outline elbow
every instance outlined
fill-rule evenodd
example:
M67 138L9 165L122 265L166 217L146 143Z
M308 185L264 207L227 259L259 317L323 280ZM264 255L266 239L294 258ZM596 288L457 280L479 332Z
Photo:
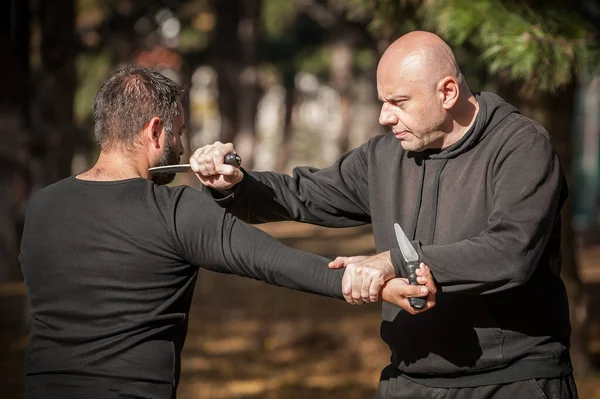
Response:
M531 264L525 261L520 261L512 264L510 268L511 271L508 279L510 288L523 286L528 282L531 277L533 273L533 268Z

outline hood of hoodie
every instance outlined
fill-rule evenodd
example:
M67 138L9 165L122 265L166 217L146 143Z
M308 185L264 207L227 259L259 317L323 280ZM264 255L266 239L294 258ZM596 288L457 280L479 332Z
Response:
M510 114L519 112L516 108L506 102L496 94L488 92L474 93L476 99L479 105L479 109L474 123L464 136L460 140L449 147L441 150L429 151L424 151L424 155L431 159L448 159L453 158L470 149L483 139L504 119Z

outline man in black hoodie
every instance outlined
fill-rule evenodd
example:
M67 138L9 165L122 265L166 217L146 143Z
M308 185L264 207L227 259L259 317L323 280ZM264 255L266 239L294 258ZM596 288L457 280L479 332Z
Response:
M287 219L333 227L341 227L372 223L378 255L369 257L337 258L334 267L371 265L385 271L386 278L406 276L405 263L394 237L393 222L401 223L416 248L421 261L429 266L440 289L436 308L415 318L393 305L383 303L381 336L391 349L391 364L383 370L378 391L379 398L577 398L569 352L570 329L567 296L561 277L560 211L568 193L559 159L544 128L492 93L472 94L449 47L437 35L416 31L402 36L384 52L377 69L377 87L382 106L379 121L392 132L375 136L361 146L341 156L332 166L321 170L308 167L295 168L292 176L267 172L250 173L223 165L223 154L233 150L233 145L218 143L198 149L190 161L200 180L210 188L215 199L232 213L252 223ZM357 300L369 298L369 279L354 271L352 296Z

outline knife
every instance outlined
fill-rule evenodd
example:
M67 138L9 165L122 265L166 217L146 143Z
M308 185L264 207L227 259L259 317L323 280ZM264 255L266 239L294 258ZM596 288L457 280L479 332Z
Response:
M406 235L398 223L394 223L394 227L395 233L399 248L405 261L406 261L408 273L408 280L411 285L420 285L417 281L416 270L419 265L419 255ZM426 297L412 297L408 299L410 304L414 309L424 309L426 305Z
M189 164L179 164L175 165L170 165L154 167L149 168L148 170L154 173L183 173L192 172L191 165ZM234 166L238 167L241 163L241 157L234 153L228 153L224 158L224 163Z

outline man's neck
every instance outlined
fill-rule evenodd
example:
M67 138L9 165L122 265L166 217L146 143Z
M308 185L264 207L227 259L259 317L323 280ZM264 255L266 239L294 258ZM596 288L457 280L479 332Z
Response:
M458 103L453 112L454 116L453 121L452 132L445 137L442 148L447 148L460 140L465 135L475 122L479 109L479 105L474 95L471 94L468 98Z
M147 172L143 169L145 173L141 172L134 157L126 155L119 151L111 151L107 152L102 152L94 166L89 170L76 176L79 180L100 181L113 181L124 180L134 178L147 178Z

